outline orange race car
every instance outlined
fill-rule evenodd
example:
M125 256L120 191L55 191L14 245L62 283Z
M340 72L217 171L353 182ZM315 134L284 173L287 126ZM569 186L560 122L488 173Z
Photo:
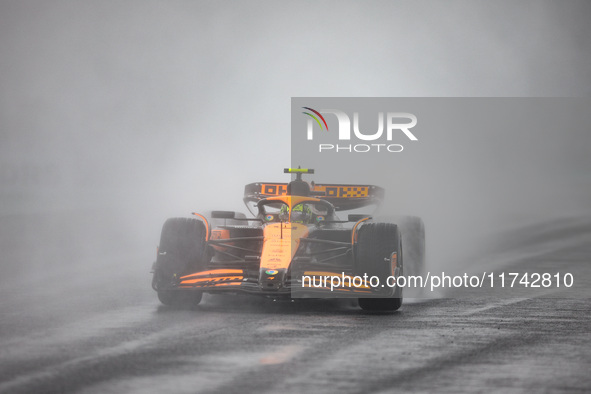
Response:
M402 286L399 281L403 274L402 237L398 224L373 222L370 215L349 214L346 220L340 220L335 212L379 205L385 196L382 188L370 185L320 184L304 182L301 174L314 174L314 169L284 169L284 173L296 173L296 179L288 183L253 183L245 186L244 202L254 217L248 218L243 214L230 211L213 211L208 215L193 213L193 218L169 218L163 225L156 261L153 266L153 288L164 305L194 305L200 303L203 293L252 293L274 298L302 298L351 297L358 298L360 307L366 310L395 311L402 305ZM423 238L411 243L420 249L412 252L417 264L422 265L424 260L424 227L419 218L412 231L413 236Z

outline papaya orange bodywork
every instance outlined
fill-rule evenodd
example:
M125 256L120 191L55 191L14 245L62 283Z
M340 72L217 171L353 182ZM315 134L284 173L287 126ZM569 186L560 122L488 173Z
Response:
M268 269L287 269L289 266L299 246L301 238L307 237L309 231L306 225L295 223L273 223L264 228L264 240L261 258L261 268Z
M213 269L215 270L203 271L181 277L181 279L185 279L195 277L207 277L222 276L226 276L234 274L238 274L242 275L244 270L240 269Z
M218 277L208 278L210 277L203 278L189 279L181 281L180 285L194 284L204 282L238 282L243 280L243 276L228 276L226 277Z

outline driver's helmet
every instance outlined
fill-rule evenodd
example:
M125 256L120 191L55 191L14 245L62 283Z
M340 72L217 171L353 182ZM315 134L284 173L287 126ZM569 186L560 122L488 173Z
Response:
M291 222L295 223L299 223L306 224L313 222L313 215L312 211L308 205L303 203L301 203L294 206L291 215ZM287 205L283 205L280 211L279 216L282 221L287 221L289 218L289 208Z
M313 217L312 211L307 204L300 203L294 206L292 210L291 217L291 222L298 223L307 224L313 221L312 217Z
M284 205L283 204L279 213L279 219L284 222L289 220L289 206L285 204Z

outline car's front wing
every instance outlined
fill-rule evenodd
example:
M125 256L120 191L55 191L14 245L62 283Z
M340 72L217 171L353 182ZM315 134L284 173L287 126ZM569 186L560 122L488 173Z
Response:
M284 279L280 282L273 283L273 276L266 278L263 283L254 277L246 269L213 269L211 270L197 272L180 277L177 289L189 289L207 292L238 292L255 293L263 295L290 295L294 293L299 297L307 297L316 295L320 297L345 297L349 295L368 295L375 292L371 287L363 284L358 284L353 281L342 280L340 286L334 286L334 282L329 279L333 277L346 278L352 278L351 272L308 271L304 270L298 277Z

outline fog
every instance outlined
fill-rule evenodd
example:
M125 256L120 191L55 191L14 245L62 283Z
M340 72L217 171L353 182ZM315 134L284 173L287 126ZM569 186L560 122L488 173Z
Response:
M400 216L413 215L423 218L427 233L428 268L433 272L480 272L499 268L500 259L499 252L507 251L509 243L523 250L527 245L522 240L525 236L535 238L534 233L542 230L551 233L556 240L569 237L572 241L581 231L568 234L564 228L558 230L554 222L561 220L590 219L591 205L588 197L591 190L588 147L591 143L589 99L577 98L295 98L292 104L292 159L322 169L315 175L319 183L376 184L386 189L386 197L380 209L373 215L376 220L402 220ZM340 126L329 110L325 115L329 131L313 130L313 140L308 140L306 134L307 117L300 112L305 105L316 109L337 108L350 116L358 114L360 132L370 135L378 129L378 114L390 111L411 111L419 120L411 131L418 140L412 141L400 132L389 141L384 137L370 141L357 139L353 134L350 140L338 140ZM414 235L408 227L402 225L403 238L409 243ZM386 151L387 144L394 144L394 153ZM537 245L537 253L544 249L546 245ZM524 231L522 227L536 225ZM408 265L417 264L407 259Z
M58 1L5 1L0 4L0 202L0 243L3 251L2 272L26 274L40 267L78 264L81 260L90 268L99 268L112 253L132 254L131 264L138 273L148 272L164 218L213 209L244 210L241 200L244 184L256 181L287 181L281 169L291 164L290 99L297 96L458 97L588 97L591 92L591 30L588 25L591 9L589 2L514 1L324 2L258 2L236 3L168 1L84 2ZM559 152L567 156L572 148L577 151L555 175L551 199L571 198L579 205L569 215L587 209L580 197L590 189L588 177L588 130L567 137ZM486 180L471 173L470 143L485 151L491 136L475 133L465 148L466 162L457 162L456 174L466 172L474 188L486 187ZM412 214L436 214L432 200L407 195L406 206ZM435 173L436 163L423 163L425 179L406 179L404 183L424 197L424 189ZM489 216L496 215L491 201L527 206L528 200L508 198L501 190L489 190ZM541 155L549 154L557 140L535 141ZM577 178L561 184L561 174L571 168L578 170ZM450 185L468 179L450 175ZM530 215L523 223L539 219Z

